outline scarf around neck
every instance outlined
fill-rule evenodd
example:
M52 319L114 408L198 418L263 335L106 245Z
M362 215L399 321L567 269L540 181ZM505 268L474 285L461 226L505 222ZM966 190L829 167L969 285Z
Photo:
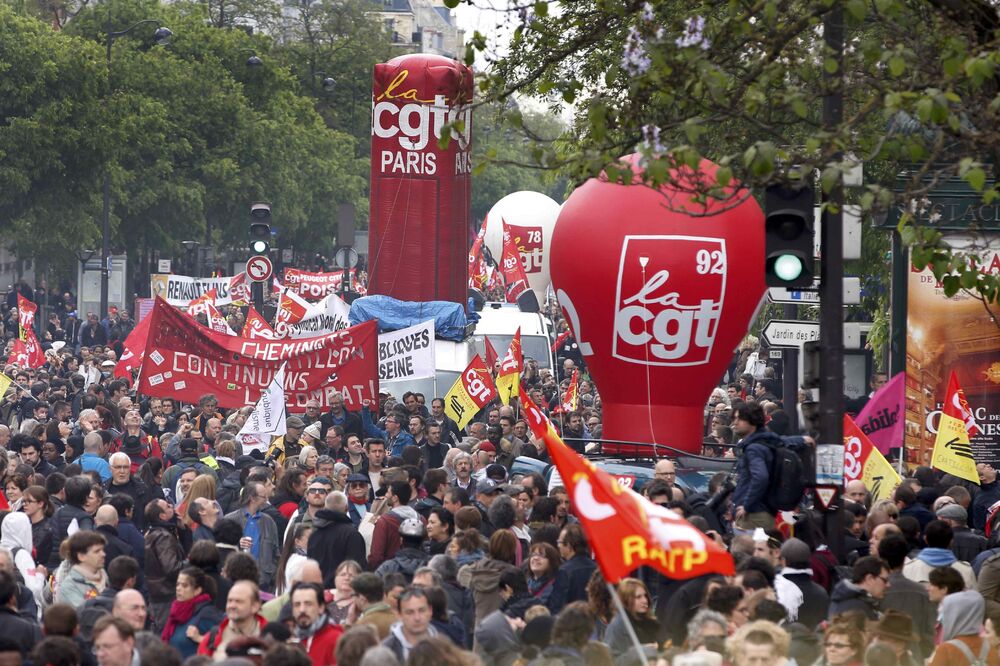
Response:
M168 642L177 628L189 622L193 616L198 606L204 603L211 603L211 598L207 593L203 593L187 601L174 601L171 606L167 623L161 635L163 641Z

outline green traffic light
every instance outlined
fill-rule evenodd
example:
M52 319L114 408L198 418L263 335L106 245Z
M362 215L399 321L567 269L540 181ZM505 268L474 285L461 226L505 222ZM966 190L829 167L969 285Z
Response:
M779 256L775 259L773 267L774 273L779 279L788 282L794 281L800 277L804 268L802 260L798 257L794 255L786 255Z

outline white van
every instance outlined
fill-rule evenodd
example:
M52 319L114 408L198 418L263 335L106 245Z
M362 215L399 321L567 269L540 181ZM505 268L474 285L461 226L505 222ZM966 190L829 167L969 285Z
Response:
M550 323L543 314L521 312L516 305L496 302L487 302L478 314L482 317L476 324L473 334L461 342L455 342L435 339L436 369L436 378L393 382L380 382L380 390L391 393L398 399L407 391L423 393L428 404L433 397L443 397L476 354L486 359L484 338L488 338L498 355L503 358L519 326L521 330L522 350L524 357L536 360L541 368L554 368L554 358L549 335Z

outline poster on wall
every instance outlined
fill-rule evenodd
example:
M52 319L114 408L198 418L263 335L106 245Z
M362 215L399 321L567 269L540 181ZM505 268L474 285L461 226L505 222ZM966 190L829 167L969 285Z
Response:
M948 299L930 270L917 271L911 267L908 283L905 397L905 438L907 467L912 469L920 465L930 465L942 405L945 398L950 372L954 370L982 432L970 439L975 460L1000 466L1000 327L980 301L972 295L962 292ZM1000 236L994 235L988 238L988 249L980 251L982 270L1000 274ZM954 247L962 250L962 244L970 241L969 237L956 236L945 239Z

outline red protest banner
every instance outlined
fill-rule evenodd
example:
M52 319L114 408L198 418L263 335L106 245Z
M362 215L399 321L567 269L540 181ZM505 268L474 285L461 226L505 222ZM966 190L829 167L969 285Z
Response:
M280 367L287 363L284 387L287 402L292 409L303 409L307 400L316 399L326 409L334 392L342 392L346 408L359 409L365 400L373 401L378 398L377 345L377 324L370 322L318 337L293 340L247 339L214 332L198 324L158 298L150 315L151 321L139 391L157 397L171 397L188 402L196 402L200 396L209 393L215 394L222 407L240 407L255 404Z
M333 293L340 293L343 277L343 271L324 273L309 272L293 268L286 268L284 272L285 280L285 287L304 298L311 300L319 300ZM352 284L355 276L355 270L351 268L349 272Z

